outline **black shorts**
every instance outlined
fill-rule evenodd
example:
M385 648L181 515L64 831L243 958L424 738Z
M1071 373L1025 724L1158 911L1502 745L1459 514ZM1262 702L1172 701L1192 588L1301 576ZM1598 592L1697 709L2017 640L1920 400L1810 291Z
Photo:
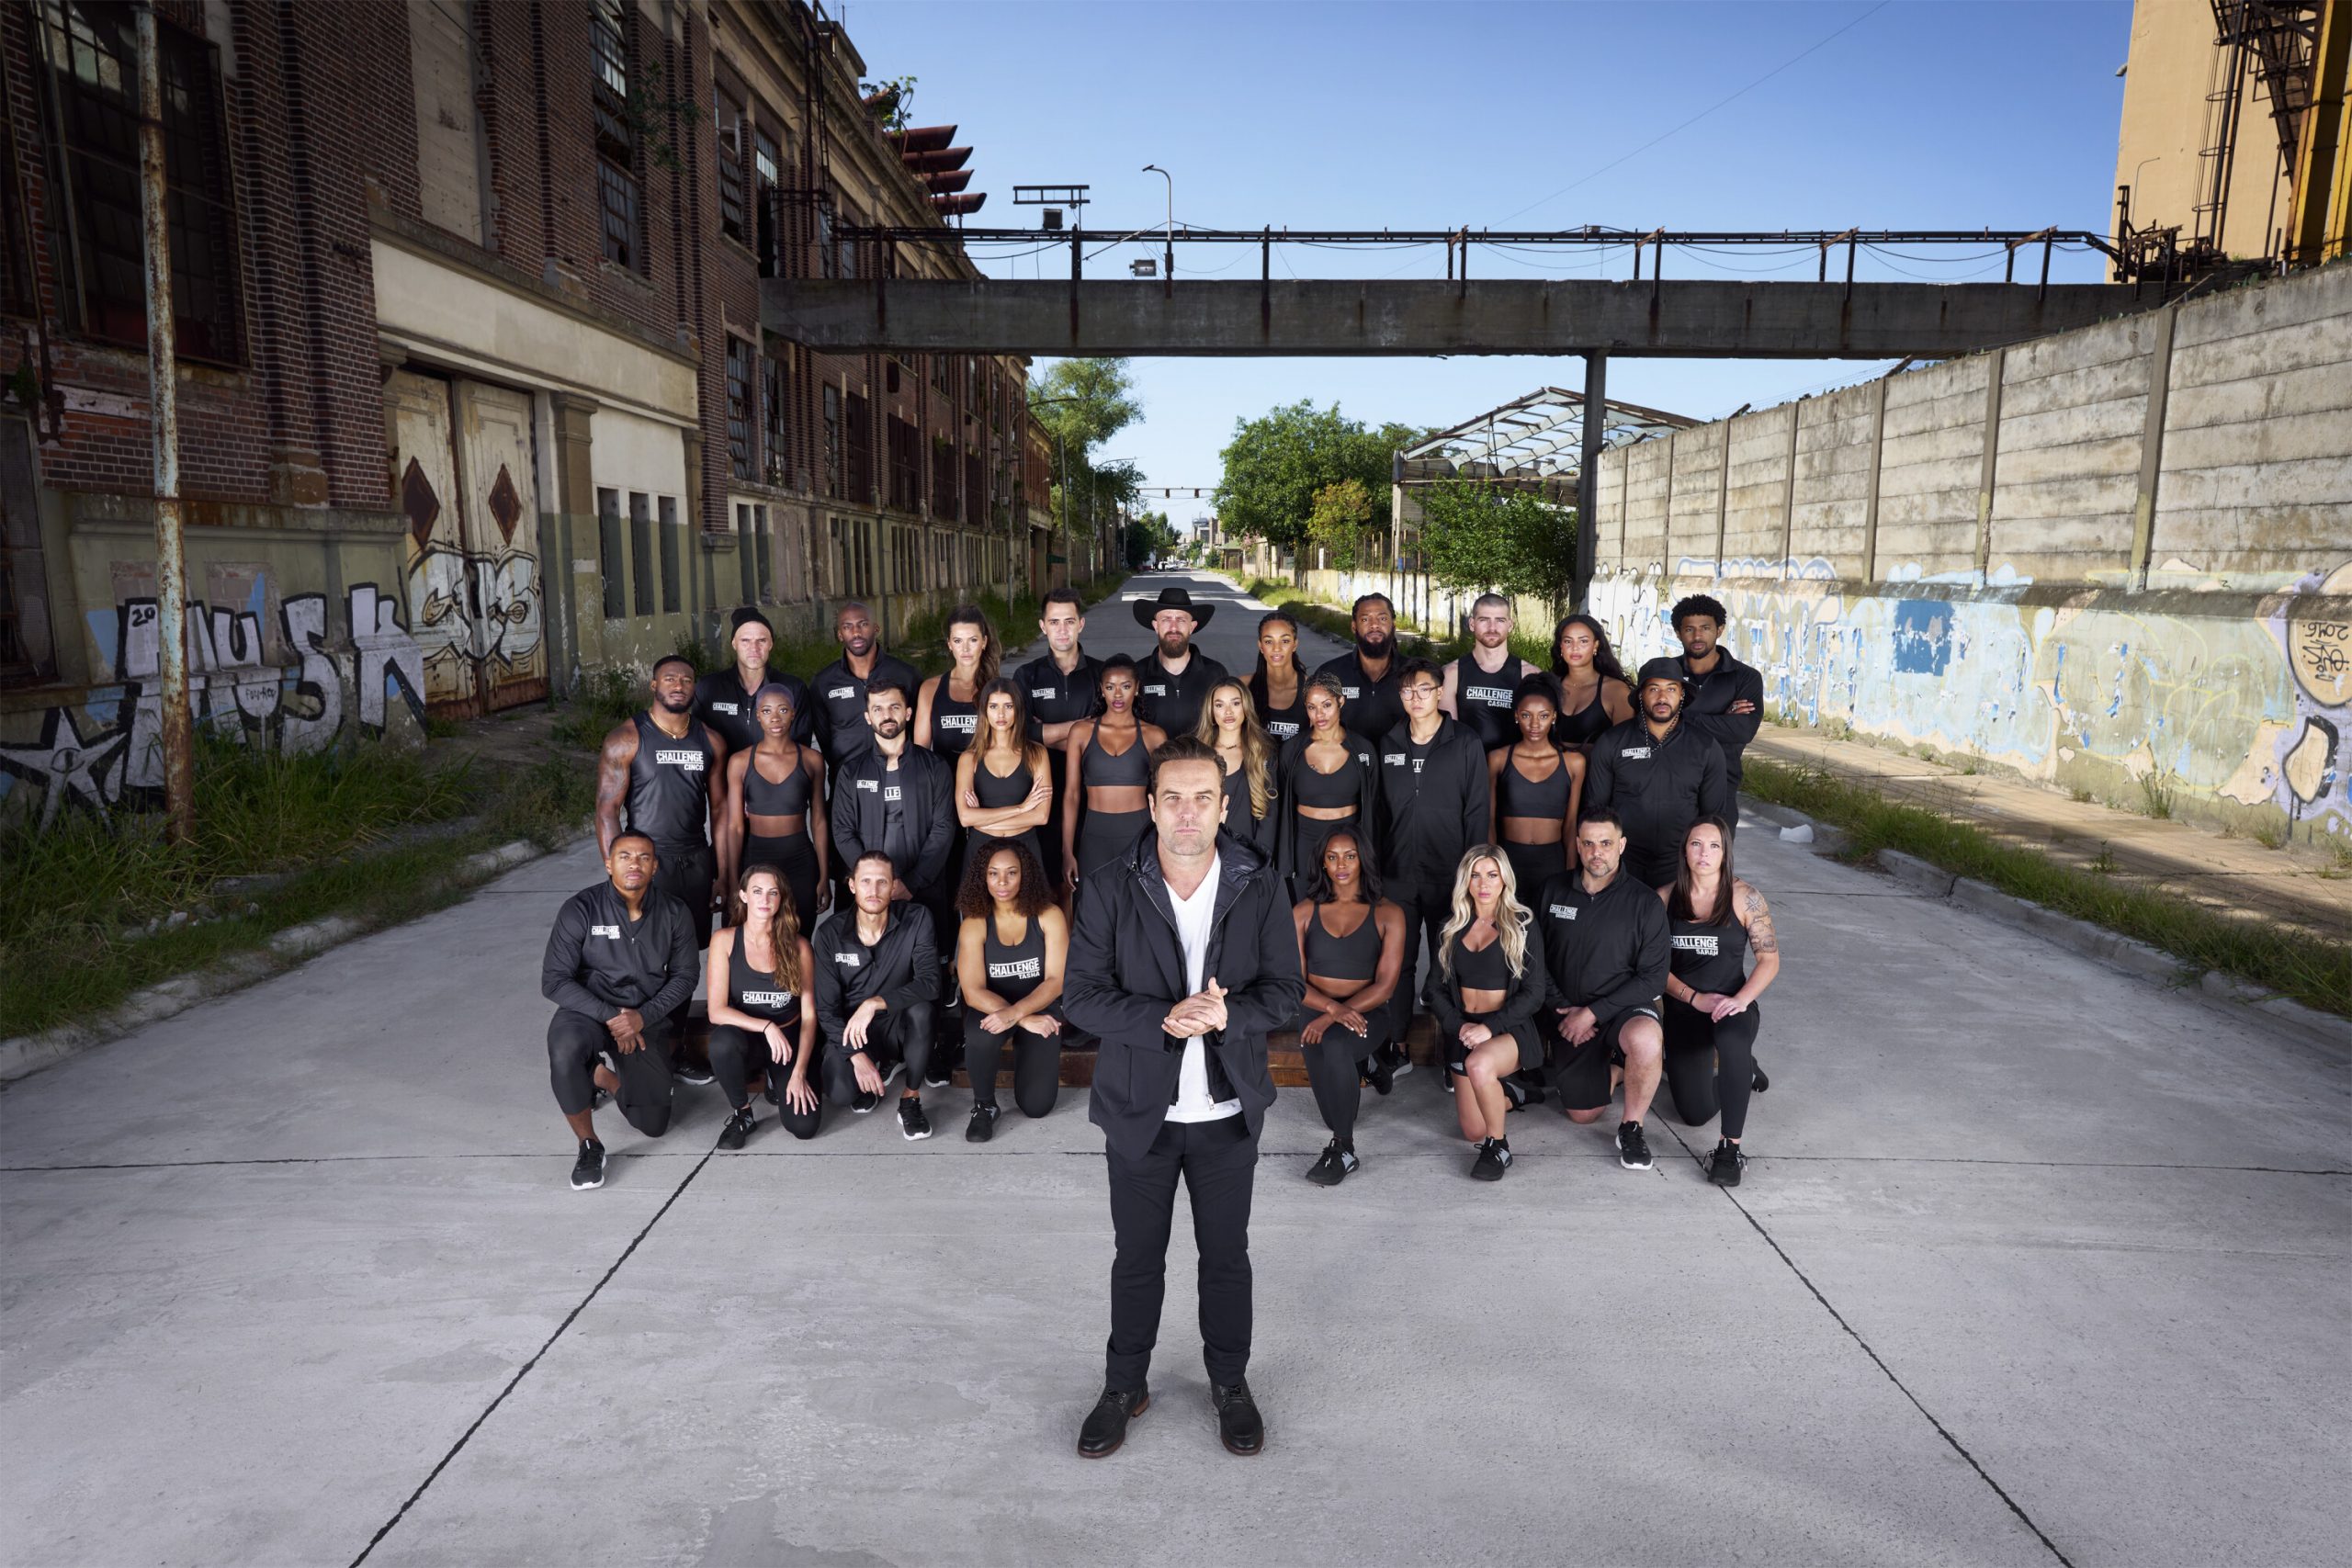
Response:
M1572 1045L1557 1035L1557 1014L1552 1014L1550 1054L1546 1073L1547 1083L1558 1091L1564 1108L1572 1111L1594 1110L1609 1105L1611 1096L1611 1069L1623 1064L1624 1056L1619 1042L1623 1030L1635 1018L1647 1018L1657 1023L1660 1016L1654 1008L1639 1007L1621 1014L1601 1026L1591 1039L1579 1045Z

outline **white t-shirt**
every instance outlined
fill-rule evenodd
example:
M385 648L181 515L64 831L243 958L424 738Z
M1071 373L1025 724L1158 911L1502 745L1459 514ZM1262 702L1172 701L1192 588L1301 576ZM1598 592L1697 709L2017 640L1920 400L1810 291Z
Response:
M1205 985L1205 956L1214 923L1216 898L1221 876L1221 863L1213 857L1207 874L1189 898L1177 897L1171 885L1169 890L1186 964L1188 993L1198 993ZM1241 1108L1238 1099L1218 1101L1211 1098L1207 1042L1197 1036L1186 1042L1181 1064L1177 1099L1165 1114L1168 1121L1182 1122L1204 1122L1239 1114Z

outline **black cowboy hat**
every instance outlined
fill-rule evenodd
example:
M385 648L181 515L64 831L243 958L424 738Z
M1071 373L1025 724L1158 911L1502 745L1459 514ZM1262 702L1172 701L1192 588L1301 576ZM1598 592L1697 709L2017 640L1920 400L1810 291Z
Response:
M1128 601L1130 609L1139 625L1150 628L1157 614L1163 610L1173 609L1183 611L1194 618L1196 630L1206 626L1213 617L1216 605L1213 603L1195 604L1186 587L1164 587L1155 600L1135 599Z

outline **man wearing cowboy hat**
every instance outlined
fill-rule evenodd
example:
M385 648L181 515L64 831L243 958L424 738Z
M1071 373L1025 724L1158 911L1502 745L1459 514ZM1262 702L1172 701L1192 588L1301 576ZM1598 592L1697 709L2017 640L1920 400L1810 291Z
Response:
M1170 736L1193 734L1210 689L1229 673L1219 661L1191 648L1191 637L1212 619L1216 607L1212 603L1194 604L1187 587L1164 587L1155 600L1131 600L1128 604L1137 622L1154 632L1157 647L1136 665L1141 686L1136 708L1141 721L1158 726Z

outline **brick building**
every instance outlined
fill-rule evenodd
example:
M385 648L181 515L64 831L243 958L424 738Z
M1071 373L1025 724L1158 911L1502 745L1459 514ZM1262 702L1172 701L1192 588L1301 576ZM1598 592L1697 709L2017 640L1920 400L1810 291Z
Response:
M761 277L971 267L956 249L924 245L888 258L838 232L855 223L933 224L971 206L950 127L896 131L842 29L799 0L416 0L293 7L240 0L161 0L160 16L187 532L190 664L198 719L268 745L319 745L353 721L372 731L544 699L591 670L641 667L749 598L786 626L813 631L844 595L882 601L889 620L1042 570L1049 467L1026 411L1020 358L822 356L762 330ZM131 11L124 4L31 0L0 8L0 85L10 167L0 224L0 790L36 784L43 809L153 787L154 583Z

